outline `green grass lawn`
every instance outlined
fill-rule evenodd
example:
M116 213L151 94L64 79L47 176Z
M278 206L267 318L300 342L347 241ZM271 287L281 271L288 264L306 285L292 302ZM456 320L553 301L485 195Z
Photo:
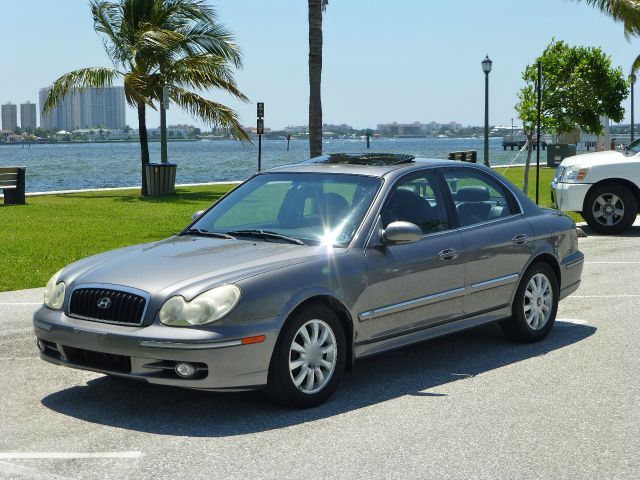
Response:
M140 198L138 190L123 190L74 194L28 197L26 206L0 206L0 291L5 291L43 286L54 272L70 262L100 252L134 244L158 240L176 233L186 225L195 211L204 209L217 200L230 189L232 185L218 185L184 188L178 188L175 196L159 198ZM545 168L541 170L540 195L540 205L550 205L550 184L555 170ZM517 185L522 183L523 168L514 167L507 169L496 169ZM533 168L530 183L530 196L535 197L535 171Z

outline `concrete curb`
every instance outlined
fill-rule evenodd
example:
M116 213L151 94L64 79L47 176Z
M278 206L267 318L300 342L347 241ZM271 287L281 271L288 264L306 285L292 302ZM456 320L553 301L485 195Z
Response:
M141 185L133 185L135 186L119 187L110 187L90 189L78 189L70 190L48 191L27 193L24 195L28 197L35 196L56 195L65 194L80 193L127 190L136 189L140 189ZM243 181L233 180L235 181L206 182L204 183L176 184L176 187L210 186L217 185L239 184Z

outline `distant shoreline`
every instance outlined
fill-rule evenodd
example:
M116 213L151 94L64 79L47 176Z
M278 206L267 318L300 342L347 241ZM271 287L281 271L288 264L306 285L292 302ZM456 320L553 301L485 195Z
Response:
M139 144L139 139L131 139L129 140L98 140L92 141L88 140L66 141L49 141L27 142L0 142L0 146L10 145L13 146L48 145L60 144L62 145L85 144L119 144L130 143ZM193 142L200 141L200 139L168 139L168 143L179 142ZM150 139L148 143L159 143L160 139Z
M123 140L120 139L116 140L81 140L65 141L51 140L32 142L0 142L0 146L9 146L50 145L61 144L59 145L108 144L124 144L131 143L138 144L140 140L136 139ZM394 137L371 137L371 143L381 139L388 140L422 139L441 140L475 140L479 138L471 136L467 137L444 137L422 136L396 136ZM174 139L166 140L170 143L193 142L210 141L214 142L227 140L238 141L233 138L209 138L187 139ZM335 136L323 137L323 141L332 140L357 140L362 142L366 141L359 138L343 138ZM262 140L269 141L287 141L287 138L268 136L264 135ZM308 137L292 136L291 141L308 141ZM160 139L149 139L148 143L160 143ZM500 136L489 136L490 139L503 138ZM251 136L252 140L257 140L257 136Z

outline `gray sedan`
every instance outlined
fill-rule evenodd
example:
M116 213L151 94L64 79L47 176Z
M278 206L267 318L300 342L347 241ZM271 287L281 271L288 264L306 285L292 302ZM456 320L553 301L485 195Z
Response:
M325 402L357 359L490 322L499 322L507 337L527 343L543 339L553 327L559 300L578 289L583 263L573 220L559 212L538 207L504 178L484 166L437 160L418 159L405 155L353 155L335 154L271 170L248 179L203 213L178 235L161 241L107 252L72 263L53 276L45 289L44 305L34 314L34 327L41 358L51 363L160 384L210 390L240 390L264 387L277 400L300 408Z

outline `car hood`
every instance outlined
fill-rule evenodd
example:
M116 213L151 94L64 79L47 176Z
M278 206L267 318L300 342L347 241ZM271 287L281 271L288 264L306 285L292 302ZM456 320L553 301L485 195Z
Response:
M221 239L185 236L171 238L157 242L115 250L87 258L74 263L65 268L60 278L71 286L83 284L108 284L128 286L163 296L180 292L187 300L207 289L217 285L238 281L244 278L286 266L306 261L316 256L327 252L326 248L262 241Z
M565 158L562 162L561 165L565 167L569 167L575 165L593 166L604 165L610 165L614 163L624 163L632 161L638 162L638 158L634 156L627 156L621 152L615 151L603 151L601 152L595 152L583 154Z

